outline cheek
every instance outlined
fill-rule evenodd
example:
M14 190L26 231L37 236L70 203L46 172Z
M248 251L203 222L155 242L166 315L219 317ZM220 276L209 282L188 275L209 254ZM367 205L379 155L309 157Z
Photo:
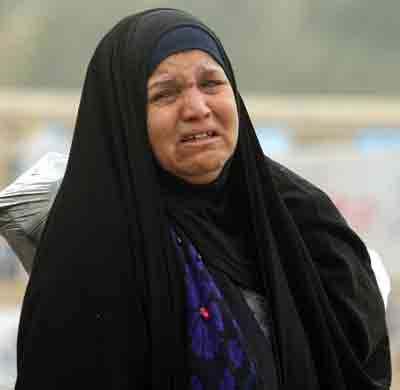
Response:
M232 134L236 134L238 131L238 126L239 122L238 115L238 110L235 97L232 89L230 87L229 90L226 90L223 95L218 98L215 102L217 105L216 109L220 114L221 118L224 122L225 127L229 128Z
M234 107L233 122L233 131L235 139L235 143L237 142L239 130L239 116L237 111L237 107L235 103Z
M168 121L161 115L150 115L149 113L149 118L147 122L148 134L149 141L153 154L162 167L166 168L171 163L168 161L171 161L175 150L174 140L172 136L168 130Z
M238 136L239 120L236 103L234 99L231 100L228 105L227 103L224 110L225 125L228 131L228 136L231 143L233 143L233 146L236 147Z

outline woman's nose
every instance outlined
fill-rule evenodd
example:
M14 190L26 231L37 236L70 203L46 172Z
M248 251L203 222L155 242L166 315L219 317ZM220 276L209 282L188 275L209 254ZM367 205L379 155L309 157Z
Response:
M205 117L209 115L211 111L208 102L207 96L200 89L196 88L192 88L189 90L185 91L183 101L182 112L182 116L184 120L190 120L197 119Z

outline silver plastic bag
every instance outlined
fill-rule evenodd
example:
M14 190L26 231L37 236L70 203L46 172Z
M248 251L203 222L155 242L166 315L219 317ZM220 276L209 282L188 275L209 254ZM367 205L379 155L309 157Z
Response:
M31 168L19 177L10 185L0 192L0 232L17 255L25 269L29 274L31 270L36 249L46 222L48 213L52 205L65 171L68 156L58 153L48 153L43 157Z

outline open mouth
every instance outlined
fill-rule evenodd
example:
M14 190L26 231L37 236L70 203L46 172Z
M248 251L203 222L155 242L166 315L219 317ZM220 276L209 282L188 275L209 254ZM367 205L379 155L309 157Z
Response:
M207 131L205 132L201 132L196 134L184 136L181 140L181 142L185 143L188 142L194 142L211 138L215 137L218 134L214 131Z

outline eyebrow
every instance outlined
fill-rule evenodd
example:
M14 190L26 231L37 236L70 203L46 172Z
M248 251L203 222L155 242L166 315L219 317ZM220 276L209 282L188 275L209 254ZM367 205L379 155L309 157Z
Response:
M148 86L149 91L157 87L163 88L168 87L166 88L171 87L176 85L176 78L175 77L171 78L155 81ZM223 70L218 67L211 65L211 67L210 67L206 65L201 65L200 68L200 73L203 77L203 75L208 75L216 73L220 73L224 74Z
M169 79L156 81L150 84L148 88L149 91L157 87L164 88L166 88L171 87L176 85L176 81L173 77Z

